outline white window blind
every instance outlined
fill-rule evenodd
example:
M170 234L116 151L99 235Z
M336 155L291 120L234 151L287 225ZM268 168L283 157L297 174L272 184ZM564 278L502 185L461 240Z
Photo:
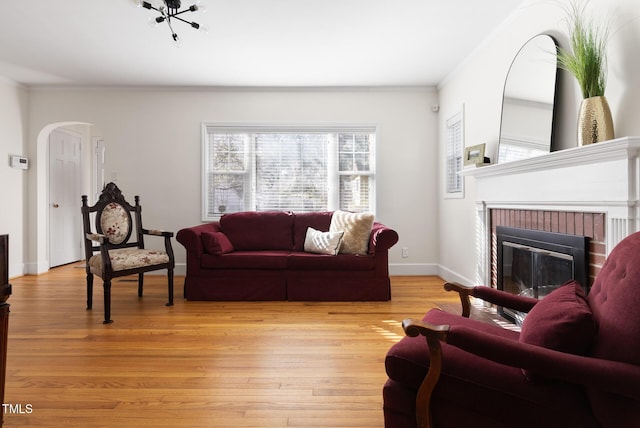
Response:
M462 193L462 182L463 178L458 174L462 171L463 159L463 149L464 145L463 132L463 116L462 111L446 121L446 194Z
M370 195L370 180L372 180L373 169L372 164L373 159L372 148L372 142L369 134L359 133L341 133L339 136L339 174L340 178L339 189L340 199L339 206L341 210L359 212L369 210L371 204Z
M241 211L246 204L248 176L247 152L250 135L245 133L222 133L211 133L207 134L206 148L207 147L204 163L205 176L203 177L208 196L205 203L205 209L207 213L219 213Z
M225 213L252 210L260 211L285 210L305 212L341 209L357 212L374 211L375 128L360 128L320 129L261 127L222 127L204 124L203 132L203 220L212 220Z
M327 151L329 142L326 134L259 133L255 138L256 200L256 211L280 210L303 211L316 211L325 210L327 206L327 164L328 160Z

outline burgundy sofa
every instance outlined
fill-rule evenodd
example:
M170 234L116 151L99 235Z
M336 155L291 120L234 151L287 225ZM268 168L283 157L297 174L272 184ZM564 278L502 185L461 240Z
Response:
M382 224L374 222L371 230L366 254L347 254L329 255L304 252L305 236L309 227L321 231L329 231L333 212L298 213L286 212L244 212L223 215L219 222L213 222L183 229L177 233L176 240L186 248L187 258L184 297L189 300L241 301L246 300L345 301L385 301L391 299L388 266L388 251L398 240L398 233Z
M626 238L615 247L604 264L587 297L577 282L571 281L540 300L510 294L488 287L479 286L470 288L451 283L445 284L445 289L460 292L463 305L463 317L435 309L428 312L422 320L404 320L403 326L407 335L388 350L385 362L388 379L383 389L385 426L389 428L413 428L417 426L442 428L475 427L512 427L603 428L640 427L640 231ZM469 296L528 313L519 332L469 318Z

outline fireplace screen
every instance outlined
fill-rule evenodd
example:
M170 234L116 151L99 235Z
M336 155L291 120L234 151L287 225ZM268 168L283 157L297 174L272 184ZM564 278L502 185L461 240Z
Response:
M542 298L568 280L575 279L587 290L588 282L588 266L587 262L588 238L570 235L502 227L497 227L498 245L497 249L498 289L525 296L537 298ZM497 308L504 317L520 325L526 314L504 308Z

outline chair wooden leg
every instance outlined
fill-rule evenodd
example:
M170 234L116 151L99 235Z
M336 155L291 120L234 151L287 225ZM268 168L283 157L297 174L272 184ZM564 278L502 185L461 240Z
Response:
M113 322L110 317L111 297L111 280L105 280L103 284L104 288L104 314L105 320L104 318L103 324L108 324Z
M139 273L138 276L138 297L142 297L143 295L143 289L144 275L143 273Z
M93 285L93 276L95 276L91 273L87 273L86 282L87 280L87 310L93 309L92 308Z
M173 269L168 269L168 294L169 300L166 306L173 306L174 294L174 276Z

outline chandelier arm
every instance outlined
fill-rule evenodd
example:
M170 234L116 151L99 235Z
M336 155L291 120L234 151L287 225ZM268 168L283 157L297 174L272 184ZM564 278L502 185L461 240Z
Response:
M178 16L171 16L171 18L175 18L175 19L187 24L193 26L193 24L199 25L198 24L194 22L188 21Z
M154 7L151 3L145 2L145 6L143 6L147 9L151 9L156 11L161 12L161 9Z
M172 26L171 21L168 17L166 20L166 21L171 33L172 37L175 42L178 42L178 36L176 32L174 31Z
M181 11L176 11L178 10L173 11L167 15L171 16L169 17L176 17L177 19L181 19L179 18L177 18L177 16L186 12L194 12L189 8L188 8Z

